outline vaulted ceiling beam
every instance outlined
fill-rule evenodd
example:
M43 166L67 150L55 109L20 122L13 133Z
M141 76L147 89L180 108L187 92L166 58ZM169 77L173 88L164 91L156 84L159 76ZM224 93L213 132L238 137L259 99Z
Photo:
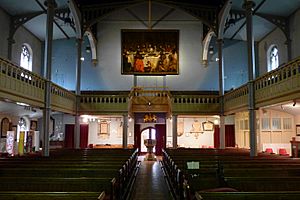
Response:
M67 39L71 39L70 38L68 35L56 21L54 21L54 23L65 36ZM38 1L40 0L35 0L36 2L45 13L47 11L45 7Z
M232 36L230 39L231 40L235 37L246 24L246 20L238 29ZM254 9L253 14L254 16L255 14L261 7L266 1L267 0L262 0L258 6Z

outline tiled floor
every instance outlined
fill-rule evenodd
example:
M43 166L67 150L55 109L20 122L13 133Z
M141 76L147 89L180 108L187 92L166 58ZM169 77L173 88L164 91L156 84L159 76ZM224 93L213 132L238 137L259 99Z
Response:
M133 192L131 196L131 200L172 200L172 198L169 191L166 183L164 177L159 161L143 161L143 157L140 157L141 163L140 167L134 186Z

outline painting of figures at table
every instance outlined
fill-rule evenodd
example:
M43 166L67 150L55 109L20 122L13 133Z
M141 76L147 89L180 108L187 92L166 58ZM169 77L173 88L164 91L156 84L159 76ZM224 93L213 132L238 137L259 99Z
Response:
M175 75L179 73L179 57L178 52L179 30L122 30L121 34L122 40L122 74L150 75Z

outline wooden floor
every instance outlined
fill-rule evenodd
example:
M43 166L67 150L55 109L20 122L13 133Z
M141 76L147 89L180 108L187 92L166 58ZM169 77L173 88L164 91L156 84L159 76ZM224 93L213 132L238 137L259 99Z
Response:
M172 200L172 198L167 186L159 161L144 161L143 158L145 157L140 157L139 159L141 162L140 168L133 188L133 192L130 199L133 200Z

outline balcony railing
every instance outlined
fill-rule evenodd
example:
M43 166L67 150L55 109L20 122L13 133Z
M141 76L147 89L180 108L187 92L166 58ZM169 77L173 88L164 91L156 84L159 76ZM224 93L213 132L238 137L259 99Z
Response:
M117 114L127 113L128 111L128 96L123 94L121 95L97 95L99 94L93 95L86 95L82 94L80 98L80 113L83 114Z
M197 95L193 94L195 95L173 95L172 102L172 107L173 113L180 114L219 114L220 110L219 100L219 96L217 95Z
M165 88L141 88L137 87L126 93L118 94L84 94L80 96L80 113L85 114L119 113L136 112L147 112L150 108L156 112L165 112L177 114L219 114L220 108L218 95L204 94L204 95L184 93L180 94L172 93ZM34 107L44 108L45 79L34 73L19 67L9 61L0 58L0 98L29 104ZM254 80L255 96L255 101L256 107L266 106L286 101L300 98L300 58L297 58L284 66L270 72ZM69 91L53 83L51 83L51 105L53 110L67 113L74 114L76 110L76 95ZM236 89L228 92L224 95L224 103L225 113L228 114L243 110L247 110L248 100L248 88L246 84Z
M254 80L254 86L255 102L256 108L275 104L295 99L300 98L300 57L299 57L285 65L261 76ZM225 113L232 113L236 112L240 110L247 110L248 102L248 88L246 84L236 89L225 94L224 98L225 108Z
M19 67L13 64L9 61L0 58L0 71L1 69L0 78L0 94L2 98L6 98L16 102L22 102L37 107L43 107L44 97L45 80L38 75L29 71Z
M0 97L4 99L8 99L15 102L20 102L28 104L34 107L42 108L44 105L45 79L34 73L20 67L4 59L0 58ZM52 83L51 90L52 95L51 101L52 109L56 111L64 112L73 114L75 111L75 101L76 97L75 94L63 88Z

